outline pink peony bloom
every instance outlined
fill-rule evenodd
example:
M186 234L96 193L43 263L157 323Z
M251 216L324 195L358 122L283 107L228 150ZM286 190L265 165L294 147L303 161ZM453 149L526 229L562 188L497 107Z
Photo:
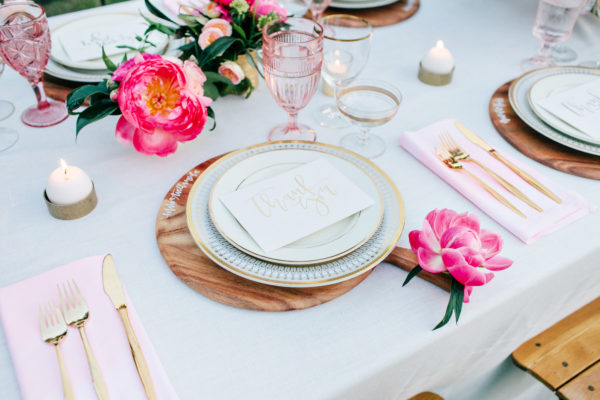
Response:
M219 38L224 36L223 32L217 28L210 28L202 31L198 39L198 43L202 50L206 49L210 45Z
M238 84L244 79L245 75L240 65L233 61L226 61L221 63L218 69L218 73L223 76L230 80L234 85Z
M468 302L473 286L480 286L489 282L495 275L491 272L506 269L512 265L512 261L498 255L502 247L502 239L497 233L480 228L479 221L476 215L460 214L448 209L434 210L427 215L421 231L416 230L409 233L409 240L412 250L417 256L420 266L425 270L432 273L448 272L459 282L464 285L464 302Z
M186 75L187 81L186 89L187 89L194 94L199 97L201 102L203 106L207 107L211 105L212 101L209 97L205 97L204 94L203 86L207 79L203 71L194 63L186 60L183 64L183 68Z
M206 30L213 28L219 29L223 34L223 36L231 36L232 32L232 28L231 24L227 21L223 19L219 18L209 20L203 27L202 29L203 33Z
M134 67L139 64L147 60L158 59L162 56L156 54L141 53L143 54L138 54L133 58L124 62L113 72L111 80L118 82L121 81L126 74Z
M265 16L273 12L278 15L280 19L284 19L288 16L287 10L279 6L277 2L273 0L257 0L253 8L255 10L255 14Z
M116 126L116 137L121 143L132 144L138 152L163 156L173 153L177 147L177 143L194 139L202 130L207 118L207 110L201 97L192 92L188 87L188 80L186 73L182 67L159 56L134 65L123 78L119 87L118 98L119 106L123 115Z

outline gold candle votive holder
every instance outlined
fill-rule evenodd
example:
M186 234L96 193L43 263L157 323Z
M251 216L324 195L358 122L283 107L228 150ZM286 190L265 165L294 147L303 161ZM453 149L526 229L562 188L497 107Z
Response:
M55 218L63 220L71 220L80 218L90 213L97 205L97 197L93 181L92 184L92 189L88 195L82 199L74 203L68 204L58 204L54 203L49 199L45 190L44 191L44 199L51 215Z

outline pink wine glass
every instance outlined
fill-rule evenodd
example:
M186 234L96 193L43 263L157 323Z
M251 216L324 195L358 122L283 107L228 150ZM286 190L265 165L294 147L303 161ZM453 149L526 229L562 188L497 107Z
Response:
M8 65L29 81L36 95L38 104L26 109L21 116L22 121L27 125L35 127L46 127L54 125L66 119L68 114L64 103L51 101L46 98L43 83L43 74L49 58L51 43L49 30L44 8L32 2L11 2L0 6L0 55Z
M313 141L317 139L314 130L305 125L299 124L297 120L298 112L306 106L316 91L320 80L323 54L323 28L317 23L305 18L288 18L285 22L279 21L273 21L263 27L263 61L265 81L271 93L278 105L288 113L288 122L274 127L269 133L268 140L304 140Z
M329 6L331 4L332 0L310 0L309 10L311 11L312 19L317 22L319 22L324 12Z

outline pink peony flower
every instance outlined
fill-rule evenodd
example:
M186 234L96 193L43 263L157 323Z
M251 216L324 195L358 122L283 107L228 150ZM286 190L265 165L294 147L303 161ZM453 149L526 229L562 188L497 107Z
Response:
M232 32L232 28L231 24L227 21L223 19L219 18L209 20L203 27L202 29L203 33L206 30L213 28L219 29L223 34L223 36L231 36Z
M143 54L138 54L133 58L124 62L113 72L111 80L118 82L121 81L126 74L134 67L139 64L147 60L158 59L162 56L155 54L141 53Z
M183 68L185 72L187 79L187 83L186 88L191 92L200 98L201 103L206 107L211 105L212 101L209 97L205 97L204 94L203 86L207 79L203 71L194 63L186 60L183 64Z
M497 233L480 228L479 221L476 215L460 214L448 209L434 210L427 215L421 231L416 230L409 233L409 240L412 250L417 256L419 264L424 270L433 273L448 272L459 282L464 285L464 303L468 302L473 286L480 286L486 284L494 277L493 273L487 271L497 271L505 269L512 265L512 261L498 255L502 247L502 239Z
M233 61L226 61L221 63L218 69L218 73L223 76L230 80L234 85L238 84L244 79L245 75L240 65Z
M224 36L223 32L218 28L210 28L202 31L198 39L198 43L202 50L206 49L210 45L219 38Z
M194 139L202 130L207 118L207 110L203 99L189 89L186 73L182 67L159 56L134 65L123 78L120 85L118 95L118 103L123 115L117 123L116 136L121 143L132 144L138 152L163 156L173 153L177 147L177 143Z
M277 2L273 0L257 0L253 8L255 10L255 14L265 16L273 12L278 15L280 19L284 19L288 16L287 10L279 6Z

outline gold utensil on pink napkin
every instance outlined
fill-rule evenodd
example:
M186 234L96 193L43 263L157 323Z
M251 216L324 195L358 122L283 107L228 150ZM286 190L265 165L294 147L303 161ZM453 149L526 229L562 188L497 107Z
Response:
M146 361L128 316L125 294L123 290L121 282L118 276L112 255L108 254L103 261L103 281L104 289L108 296L119 313L125 329L134 361L148 399L153 400L157 399L150 372Z
M462 172L464 172L476 181L489 193L500 202L523 218L527 218L525 214L524 214L519 210L511 203L501 195L492 188L485 183L475 175L469 171L463 168L462 164L452 158L451 154L441 147L438 147L435 149L437 157L448 167Z
M502 162L529 184L556 202L560 204L562 200L536 179L506 159L482 139L458 121L454 124L462 134L469 140L483 149Z
M75 398L65 365L60 347L60 342L64 339L67 334L67 325L61 313L56 305L50 303L42 309L42 306L39 307L41 332L42 339L46 342L54 346L56 350L60 371L62 383L63 393L65 400L74 400Z
M471 155L462 149L449 133L446 133L439 136L441 142L445 150L449 152L454 160L458 161L471 162L475 164L482 169L502 186L507 190L539 212L543 211L537 204L513 185L497 174L489 168L470 156Z
M107 387L98 364L94 356L86 335L85 328L85 324L89 317L89 310L87 304L74 280L71 282L63 283L62 288L58 285L58 291L62 310L67 324L78 329L82 340L88 361L94 387L99 400L108 400L109 398Z

